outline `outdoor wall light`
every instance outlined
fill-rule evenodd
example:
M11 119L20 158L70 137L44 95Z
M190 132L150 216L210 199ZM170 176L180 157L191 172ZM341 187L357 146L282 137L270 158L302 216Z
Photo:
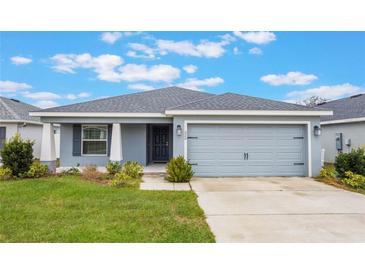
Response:
M317 125L315 125L314 128L314 135L316 136L320 136L321 134L321 128Z
M181 136L182 134L182 129L181 125L177 125L176 132L178 136Z

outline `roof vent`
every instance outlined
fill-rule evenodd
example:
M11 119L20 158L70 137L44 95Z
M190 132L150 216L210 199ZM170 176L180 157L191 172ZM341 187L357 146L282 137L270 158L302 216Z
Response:
M11 98L10 100L14 101L15 102L20 103L20 101L16 99Z
M362 96L364 94L357 94L350 97L351 98L356 98Z

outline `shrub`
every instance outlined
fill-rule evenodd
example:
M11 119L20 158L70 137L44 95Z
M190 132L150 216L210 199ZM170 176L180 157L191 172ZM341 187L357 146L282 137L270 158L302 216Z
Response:
M68 169L63 171L62 174L65 175L72 175L76 176L81 174L81 173L78 167L72 167Z
M357 174L354 174L354 173L350 171L346 171L345 174L345 178L342 179L342 182L347 185L357 189L365 186L365 176Z
M34 160L32 164L29 169L24 176L30 178L39 178L44 176L48 174L48 166L44 164L41 164L37 159L35 162Z
M325 178L335 178L337 177L337 173L334 166L332 165L327 165L323 167L320 172L320 177Z
M29 169L32 163L33 159L33 150L32 145L33 147L34 142L29 140L23 140L17 132L10 140L8 140L5 144L0 152L2 159L3 165L11 170L13 176L19 177L24 175Z
M194 174L191 164L186 161L183 156L179 156L175 158L173 158L167 163L166 170L167 174L166 179L171 182L189 182L192 177Z
M143 166L137 162L133 161L126 161L123 166L122 171L124 173L130 177L136 179L141 178L143 173Z
M82 171L82 176L86 179L94 181L98 181L103 179L103 173L97 171L97 167L94 165L88 165L90 166L86 166Z
M122 166L119 162L115 161L108 161L107 166L106 164L106 168L108 172L110 175L114 175L119 172L121 171L122 167Z
M12 172L10 168L5 167L1 166L3 167L0 167L0 181L3 181L8 180L12 178Z
M128 175L127 174L123 172L120 172L115 174L113 179L110 184L111 186L116 187L120 187L128 185L133 179L133 178Z
M364 149L360 148L356 149L354 149L349 153L341 153L336 157L335 162L335 166L336 170L338 173L339 177L343 178L345 177L345 173L346 171L350 171L356 174L364 175L365 177L365 158Z

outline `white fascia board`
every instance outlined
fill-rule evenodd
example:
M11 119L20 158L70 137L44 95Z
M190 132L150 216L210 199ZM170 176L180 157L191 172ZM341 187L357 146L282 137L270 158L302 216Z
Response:
M7 123L23 123L30 124L39 125L43 125L43 123L41 122L32 121L24 120L0 120L0 122Z
M161 113L130 113L108 112L32 112L31 111L30 116L43 117L147 117L145 118L152 117L166 117L166 115Z
M322 111L318 110L312 111L291 111L261 110L165 110L166 115L215 115L232 116L236 115L241 116L329 116L333 115L333 111Z
M365 117L361 117L357 118L341 119L338 120L324 121L319 124L323 125L338 124L344 123L348 123L363 122L365 121Z

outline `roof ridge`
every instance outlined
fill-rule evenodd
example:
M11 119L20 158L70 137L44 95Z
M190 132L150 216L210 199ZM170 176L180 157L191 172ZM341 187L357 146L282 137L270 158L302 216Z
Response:
M1 96L0 101L5 108L17 119L20 119L20 116L9 106L7 104L4 100L4 97L2 97Z
M359 93L346 97L337 99L328 101L321 103L321 105L325 105L326 104L340 101L344 101L345 100L357 98L363 96L361 95L365 95L365 93Z
M178 107L179 107L193 103L209 99L213 97L220 96L220 94L212 94L211 96L204 98L203 98L196 100L190 101L190 102L178 105L167 108L166 109L166 110L171 109Z
M151 90L135 92L126 94L122 94L113 96L105 97L107 98L102 98L86 101L87 103L92 102L101 102L107 100L123 97L125 96L140 95L148 93L151 93L163 90L174 88L182 89L183 90L193 92L204 94L211 94L211 93L193 90L180 87L176 86L169 86L169 87L153 89ZM79 103L68 104L64 106L72 106L79 105L84 103L86 102L77 102ZM64 107L62 106L56 106L58 107L54 107L43 109L43 111L48 111L48 110L60 107Z

